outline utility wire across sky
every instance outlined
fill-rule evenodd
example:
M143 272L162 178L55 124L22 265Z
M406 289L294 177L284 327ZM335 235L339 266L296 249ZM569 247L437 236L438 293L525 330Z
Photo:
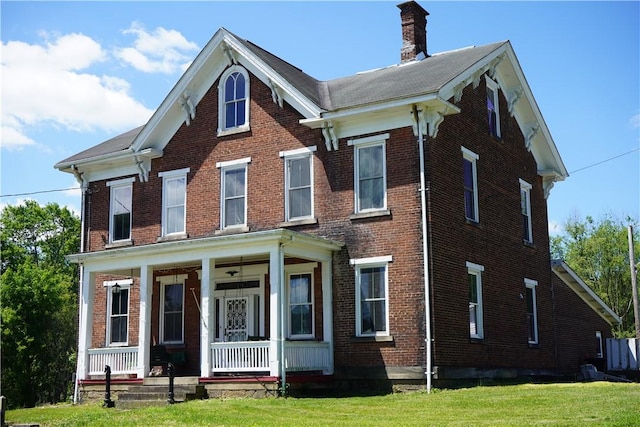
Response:
M17 197L34 195L47 193L58 192L66 191L79 190L79 186L70 188L47 190L37 191L31 192L0 195L0 198L13 197ZM637 147L629 151L615 156L592 164L569 172L569 174L573 174L602 164L636 152L640 150L640 147Z

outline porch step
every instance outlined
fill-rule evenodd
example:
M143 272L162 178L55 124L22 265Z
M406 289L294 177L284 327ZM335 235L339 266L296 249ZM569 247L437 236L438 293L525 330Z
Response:
M116 407L127 408L167 405L168 391L168 378L166 384L158 385L140 385L130 386L128 390L123 392L118 393L118 398L116 402ZM176 384L174 381L174 399L176 403L190 400L207 398L208 397L204 386L193 384Z

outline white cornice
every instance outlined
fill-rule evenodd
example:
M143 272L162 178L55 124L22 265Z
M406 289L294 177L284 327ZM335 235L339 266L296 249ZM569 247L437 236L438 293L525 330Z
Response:
M96 271L109 268L116 264L121 268L132 268L138 266L142 263L159 265L169 260L174 263L178 263L203 259L209 257L225 257L268 253L280 243L287 243L285 252L289 253L313 255L317 260L330 260L332 251L339 251L345 244L333 240L285 229L274 229L259 232L235 234L201 238L170 241L148 245L117 248L106 250L73 254L66 257L70 262L82 264L90 270Z

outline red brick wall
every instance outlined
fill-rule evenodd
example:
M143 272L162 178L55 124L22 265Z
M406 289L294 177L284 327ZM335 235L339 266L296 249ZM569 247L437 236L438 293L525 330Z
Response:
M165 148L163 157L153 161L148 183L134 182L133 237L135 245L154 244L161 233L162 180L158 172L190 167L187 186L187 232L190 237L211 236L220 228L220 174L216 162L252 157L248 169L248 225L252 231L277 228L284 219L284 165L278 151L317 145L314 155L315 213L319 223L293 228L344 242L346 247L334 256L333 280L335 363L337 368L381 366L396 367L417 367L425 365L424 337L424 286L422 269L418 145L411 128L392 130L386 144L387 168L387 203L392 215L366 219L349 219L354 209L353 177L354 151L343 138L337 151L327 151L320 131L309 129L297 123L302 117L287 104L281 109L272 101L270 89L251 76L251 131L217 138L217 83L197 105L197 116L188 127L183 125ZM444 119L437 138L426 141L430 205L433 289L434 363L449 366L550 368L554 367L551 293L546 204L533 155L527 151L517 123L509 116L502 91L500 97L502 140L489 136L486 115L485 86L483 80L478 88L467 87L459 104L463 112ZM348 259L392 255L394 260L389 265L389 301L391 342L375 343L355 340L355 295L354 270ZM485 339L479 343L469 341L466 261L484 265L483 281ZM108 234L109 190L104 181L92 183L89 247L91 251L104 250ZM461 145L477 153L480 225L468 225L464 217ZM528 344L525 305L519 296L525 292L524 278L537 280L539 345L532 349ZM534 185L531 194L534 246L523 245L519 204L519 177ZM189 359L196 360L200 353L189 347ZM196 279L189 278L189 286L200 290ZM316 333L323 323L316 311ZM316 272L316 294L322 283ZM154 307L152 324L157 320L158 306ZM186 295L186 304L193 302L192 295ZM187 306L187 310L197 314L197 308ZM154 305L159 292L154 286ZM194 343L200 344L194 331Z
M486 86L483 79L478 87L467 86L458 105L463 112L446 118L440 127L438 137L428 141L427 154L429 169L428 177L430 186L433 274L432 290L434 325L434 364L442 366L471 366L479 368L509 367L530 368L553 368L553 340L549 249L546 204L533 155L526 150L521 132L514 118L509 116L504 96L500 90L500 116L502 139L491 137L487 129ZM469 340L467 261L482 265L486 268L482 274L484 318L484 339L480 341ZM461 145L479 155L477 166L479 224L467 223L465 217ZM539 346L528 345L525 300L520 297L525 294L524 278L536 280ZM533 185L531 194L533 245L524 245L520 209L520 178Z
M595 336L596 330L601 332L604 356L606 356L606 338L612 338L611 326L592 309L561 280L554 273L553 282L556 305L556 330L558 345L558 369L563 373L578 373L580 365L585 363L589 359L596 358L597 345Z

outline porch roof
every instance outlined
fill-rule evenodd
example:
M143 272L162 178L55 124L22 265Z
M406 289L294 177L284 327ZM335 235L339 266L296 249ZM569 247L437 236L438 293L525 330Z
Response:
M345 243L314 235L280 228L270 230L232 234L227 234L197 238L189 238L160 242L147 245L119 247L96 251L71 254L66 257L71 263L87 263L107 261L112 262L135 262L134 258L146 257L156 259L178 253L187 252L196 257L198 252L202 253L225 250L225 253L232 253L234 248L262 247L273 244L286 243L285 254L293 249L302 250L306 249L312 252L325 252L339 251Z
M619 316L603 301L595 293L563 260L555 259L551 261L552 271L571 289L600 316L611 325L620 324L621 320Z

